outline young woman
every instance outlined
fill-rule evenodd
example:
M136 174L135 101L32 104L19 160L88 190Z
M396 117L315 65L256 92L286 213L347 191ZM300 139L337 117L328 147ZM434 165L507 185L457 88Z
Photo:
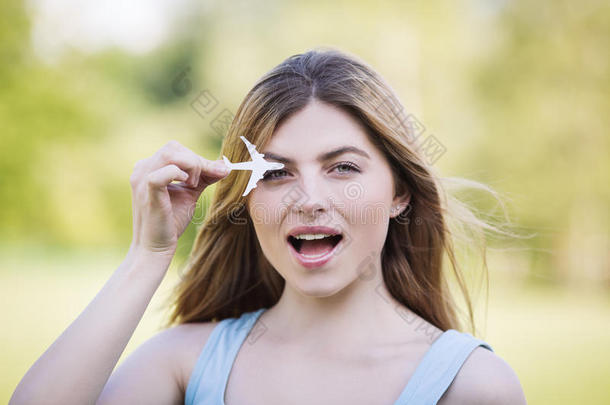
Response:
M455 229L468 224L481 231L497 229L479 220L443 190L442 182L427 162L411 125L391 88L374 70L354 56L332 50L314 50L290 57L261 78L240 105L221 150L233 163L251 160L239 136L244 135L270 161L285 163L282 169L267 172L254 190L242 197L250 171L224 172L222 160L210 161L172 140L153 156L137 163L131 177L134 219L133 240L128 255L93 301L27 372L14 393L11 404L44 403L260 405L279 404L525 404L519 380L509 365L494 353L490 345L461 329L442 259L445 255L464 295L471 329L475 334L472 310L454 251ZM173 258L177 241L191 219L194 205L204 188L217 182L209 212L198 233L187 269L176 288L172 314L165 329L139 347L111 373Z

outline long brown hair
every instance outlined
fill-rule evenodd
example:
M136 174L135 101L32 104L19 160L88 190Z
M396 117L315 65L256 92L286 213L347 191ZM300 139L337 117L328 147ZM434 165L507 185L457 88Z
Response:
M387 238L381 254L383 279L391 295L407 308L442 330L461 329L456 303L453 298L443 264L445 254L466 304L465 317L471 331L475 332L473 308L464 277L455 254L454 240L465 233L453 232L467 226L474 231L468 241L480 244L486 274L484 230L500 230L475 216L470 208L445 192L443 184L457 185L466 184L494 192L480 183L438 176L415 145L415 135L412 123L400 117L403 108L391 87L368 65L356 57L334 49L317 48L288 58L259 79L240 105L224 139L221 152L234 162L249 161L249 155L239 136L243 135L261 151L282 121L315 99L341 108L363 124L371 141L383 154L391 166L397 195L408 189L411 196L408 208L401 215L390 222ZM264 256L246 208L246 197L242 197L250 172L234 171L216 185L208 213L198 232L184 271L173 292L173 310L166 325L194 322L216 321L274 305L280 297L285 281Z

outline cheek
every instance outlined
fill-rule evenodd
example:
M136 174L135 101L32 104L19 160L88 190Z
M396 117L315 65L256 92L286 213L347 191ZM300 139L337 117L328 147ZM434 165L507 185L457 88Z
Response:
M389 210L391 203L391 195L392 191L391 184L386 182L374 181L362 182L362 195L353 199L345 198L345 203L347 208L346 215L348 218L350 232L358 240L354 241L356 246L366 246L366 250L380 250L386 239L389 221Z
M271 263L275 266L274 259L279 253L279 250L285 248L282 243L281 232L281 220L286 211L285 206L278 204L278 200L267 196L267 193L258 193L257 198L253 199L249 202L248 211L254 227L259 243L264 254Z
M352 233L357 236L366 246L383 244L386 236L389 222L388 212L388 208L385 202L378 200L365 200L354 204L350 214L349 227Z
M349 209L350 218L350 222L355 225L361 224L366 225L382 224L387 222L389 214L389 208L392 201L392 183L386 179L386 173L375 173L357 182L351 182L346 185L344 191L344 202Z
M285 213L285 208L282 212L280 201L278 197L272 193L256 189L252 191L253 195L248 205L248 211L256 227L265 233L272 230L275 227L279 226L283 213Z
M279 261L282 254L281 249L285 249L281 244L281 239L279 235L278 227L276 227L267 222L259 220L257 220L254 224L255 233L263 255L271 264L275 268L282 268L281 264Z

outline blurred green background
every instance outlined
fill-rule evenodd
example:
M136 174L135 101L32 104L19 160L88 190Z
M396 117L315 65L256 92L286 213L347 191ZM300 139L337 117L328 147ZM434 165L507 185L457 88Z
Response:
M131 239L131 197L129 179L134 162L148 156L172 138L209 159L217 159L227 121L257 78L287 57L317 46L331 46L357 55L373 66L393 86L404 104L447 149L435 165L444 176L460 176L483 181L507 197L512 220L533 238L499 245L489 256L490 277L489 306L481 293L477 306L484 339L516 370L530 404L610 403L610 268L609 216L610 4L604 1L520 0L279 2L161 0L124 2L28 1L3 0L0 4L0 309L0 402L5 403L27 369L87 305L122 260ZM157 331L167 311L162 302L179 275L212 189L205 192L194 221L181 239L177 257L120 360ZM468 197L475 206L490 208L489 198L479 194ZM204 94L215 109L206 113L197 102Z

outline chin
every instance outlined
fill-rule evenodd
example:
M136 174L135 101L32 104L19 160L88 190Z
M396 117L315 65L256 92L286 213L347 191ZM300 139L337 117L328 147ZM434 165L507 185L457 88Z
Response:
M332 296L338 294L347 287L348 287L349 283L345 283L344 280L340 280L335 277L326 277L322 276L320 277L313 277L308 280L305 280L301 278L295 283L291 284L291 287L301 295L306 297L323 298Z
M305 290L300 288L296 290L302 295L302 296L314 298L323 298L330 297L336 294L339 291L332 289L334 290L325 289L319 288L321 289L307 289Z

